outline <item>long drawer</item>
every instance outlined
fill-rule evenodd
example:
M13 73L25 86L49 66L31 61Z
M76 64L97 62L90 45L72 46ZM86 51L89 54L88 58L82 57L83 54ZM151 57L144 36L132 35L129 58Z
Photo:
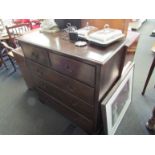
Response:
M93 121L91 121L91 120L84 117L82 115L75 111L71 109L67 106L63 104L51 96L49 95L45 92L40 89L37 89L41 102L46 103L50 105L52 105L52 107L56 108L56 110L60 111L62 113L66 116L73 121L82 128L86 130L88 133L92 133L93 129Z
M72 77L83 82L84 82L89 85L93 87L94 87L95 79L95 67L82 62L77 61L67 57L59 55L53 53L49 53L50 59L50 61L51 67L57 71Z
M46 81L52 82L55 85L63 90L68 92L80 98L86 102L87 103L93 105L94 101L94 88L88 86L82 83L77 81L78 80L73 80L73 79L63 75L51 69L46 68L40 65L29 60L26 60L26 62L32 73L33 74L45 80Z
M48 51L44 49L34 46L24 43L21 44L24 52L25 57L26 57L45 66L49 66L49 62L50 64L49 60Z
M78 98L68 94L65 92L61 90L53 85L48 83L41 79L35 76L33 76L34 81L36 89L37 88L39 88L43 90L61 102L67 106L68 106L73 109L77 111L87 117L92 119L93 117L94 112L94 108L90 106L81 100L78 99Z

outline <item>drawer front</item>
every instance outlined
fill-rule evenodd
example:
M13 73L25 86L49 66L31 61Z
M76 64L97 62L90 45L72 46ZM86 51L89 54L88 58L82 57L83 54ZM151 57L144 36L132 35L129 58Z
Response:
M21 45L23 49L25 57L26 57L34 61L46 66L49 66L49 62L48 51L47 51L44 49L30 45L24 43L24 44L22 43Z
M95 67L92 66L78 61L74 60L73 59L58 55L57 55L53 53L49 53L50 57L51 65L51 67L57 71L72 77L76 79L86 83L91 86L94 86L95 72Z
M27 63L29 67L32 72L32 73L41 78L45 80L46 81L52 82L55 85L61 89L74 95L80 98L86 102L87 103L93 105L94 101L94 88L88 86L82 83L72 79L57 72L53 70L49 69L46 68L29 60L26 60Z
M85 116L89 118L93 118L93 107L90 106L81 100L80 100L77 98L64 92L65 91L62 91L58 88L53 85L48 83L43 80L41 80L41 79L34 76L33 77L35 83L35 87L38 88L42 89L43 90L61 102L67 106L68 106L73 109L77 111Z
M39 93L39 98L41 101L42 102L46 104L46 103L50 105L60 112L66 116L71 120L81 127L83 129L89 133L93 133L93 122L90 120L84 117L80 114L73 110L68 107L60 102L56 100L51 96L49 95L45 92L39 89L37 89L38 95Z

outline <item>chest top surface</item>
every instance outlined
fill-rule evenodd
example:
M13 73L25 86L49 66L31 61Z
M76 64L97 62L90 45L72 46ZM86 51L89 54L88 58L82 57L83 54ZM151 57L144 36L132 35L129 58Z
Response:
M18 38L19 41L34 45L51 50L55 52L56 53L60 53L66 55L73 56L71 57L76 57L99 64L103 64L109 60L112 56L116 54L119 49L125 45L125 39L121 41L114 43L111 45L107 47L100 47L89 45L82 47L78 47L73 44L70 40L67 40L63 39L62 33L60 32L53 34L46 33L42 33L38 30L36 30L31 32L30 32Z

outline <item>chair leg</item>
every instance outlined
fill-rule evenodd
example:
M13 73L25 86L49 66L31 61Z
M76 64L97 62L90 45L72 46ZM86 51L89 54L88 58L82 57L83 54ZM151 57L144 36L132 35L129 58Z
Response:
M6 61L4 61L2 56L0 56L0 58L6 69L8 70L8 68L5 62Z
M155 106L152 112L152 116L148 121L146 124L147 129L154 131L155 131Z
M155 56L154 58L151 65L147 78L143 89L142 94L143 96L145 94L146 88L147 86L149 81L154 69L155 65Z
M14 69L14 71L16 71L16 67L11 57L8 55L8 57Z

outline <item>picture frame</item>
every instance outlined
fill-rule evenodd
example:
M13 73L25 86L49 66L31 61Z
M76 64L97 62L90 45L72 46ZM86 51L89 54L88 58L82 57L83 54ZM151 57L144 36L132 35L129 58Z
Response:
M101 104L102 116L103 121L103 125L104 133L110 135L116 134L115 133L127 110L131 102L132 98L132 93L133 77L134 67L134 63L130 62L128 62L126 66L124 68L122 74L120 78L115 85L110 91L104 100Z

